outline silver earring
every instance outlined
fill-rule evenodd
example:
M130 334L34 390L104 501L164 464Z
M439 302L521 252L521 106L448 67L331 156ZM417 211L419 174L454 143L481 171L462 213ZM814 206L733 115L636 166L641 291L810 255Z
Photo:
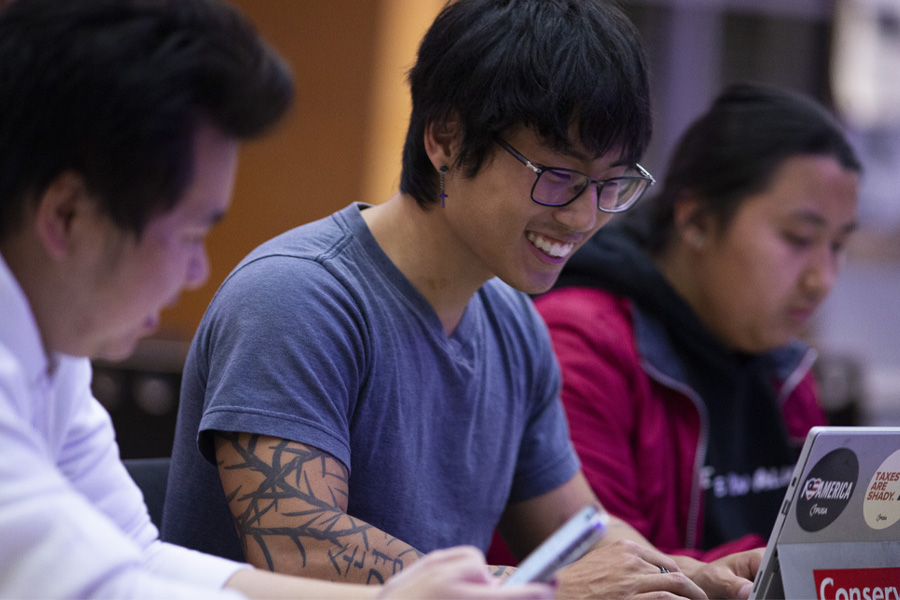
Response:
M705 239L704 233L698 231L694 231L690 237L691 241L695 247L700 248L703 246Z
M444 165L439 168L440 178L440 192L439 196L441 200L442 209L445 205L445 200L448 196L445 192L445 175L448 171L448 166Z

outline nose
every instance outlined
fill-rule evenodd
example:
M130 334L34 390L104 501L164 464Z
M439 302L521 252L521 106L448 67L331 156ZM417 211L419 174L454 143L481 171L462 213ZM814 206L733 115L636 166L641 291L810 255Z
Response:
M806 289L814 293L822 300L829 293L835 283L842 264L842 255L826 244L820 251L815 253L804 274L802 282Z
M569 204L554 209L554 217L561 224L572 231L584 233L593 231L598 225L598 220L603 219L600 224L605 223L608 218L602 219L598 206L597 186L589 185L580 196ZM607 216L605 212L601 214Z
M190 259L187 270L185 287L188 289L196 289L203 285L208 279L210 272L210 265L206 249L205 244L200 244L196 252Z

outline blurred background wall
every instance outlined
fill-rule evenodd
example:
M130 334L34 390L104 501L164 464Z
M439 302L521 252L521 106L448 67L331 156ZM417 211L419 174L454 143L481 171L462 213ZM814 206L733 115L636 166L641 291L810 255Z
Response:
M900 166L900 128L883 107L898 106L883 83L900 80L888 70L900 62L900 22L896 15L900 0L623 0L620 4L641 31L650 58L655 119L653 141L642 164L661 175L675 140L726 83L751 80L805 92L841 111L867 167L861 207L862 228L852 245L847 265L826 305L820 310L807 336L823 353L819 365L825 399L836 422L900 424L900 317L895 310L900 293L900 204L897 197ZM169 452L183 355L214 291L239 260L259 243L290 228L327 215L354 201L380 203L396 191L409 107L405 77L420 38L443 4L443 0L233 0L292 65L299 95L293 112L272 135L243 148L232 210L210 237L211 278L206 287L183 295L179 305L164 314L160 333L141 345L133 358L118 364L97 363L95 390L114 415L124 456L158 456Z

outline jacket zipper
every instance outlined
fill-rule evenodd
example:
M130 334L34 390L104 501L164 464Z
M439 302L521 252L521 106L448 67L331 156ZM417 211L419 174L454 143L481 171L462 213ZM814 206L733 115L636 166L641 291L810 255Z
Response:
M700 432L696 449L693 470L688 519L685 535L685 547L692 549L697 549L697 532L702 489L700 483L700 475L708 442L708 415L704 405L695 391L688 385L664 374L642 358L641 363L642 367L651 379L664 386L681 393L690 399L698 413L700 418Z

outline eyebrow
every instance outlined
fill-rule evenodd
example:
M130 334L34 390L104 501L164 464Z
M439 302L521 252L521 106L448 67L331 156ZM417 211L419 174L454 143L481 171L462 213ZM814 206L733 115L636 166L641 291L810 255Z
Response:
M807 210L802 210L791 214L791 217L804 221L809 222L819 227L827 227L828 224L825 218L815 212ZM851 233L860 227L857 220L854 220L844 225L841 229L841 233Z
M585 153L570 147L557 151L562 155L571 158L575 159L582 162L590 162L591 160L589 156Z
M573 148L568 148L556 151L561 155L572 158L584 163L589 163L599 159L605 155L594 156L593 159L590 155ZM624 166L628 167L633 166L623 158L620 159L610 164L607 168L611 168L619 166ZM546 167L551 165L542 165Z

